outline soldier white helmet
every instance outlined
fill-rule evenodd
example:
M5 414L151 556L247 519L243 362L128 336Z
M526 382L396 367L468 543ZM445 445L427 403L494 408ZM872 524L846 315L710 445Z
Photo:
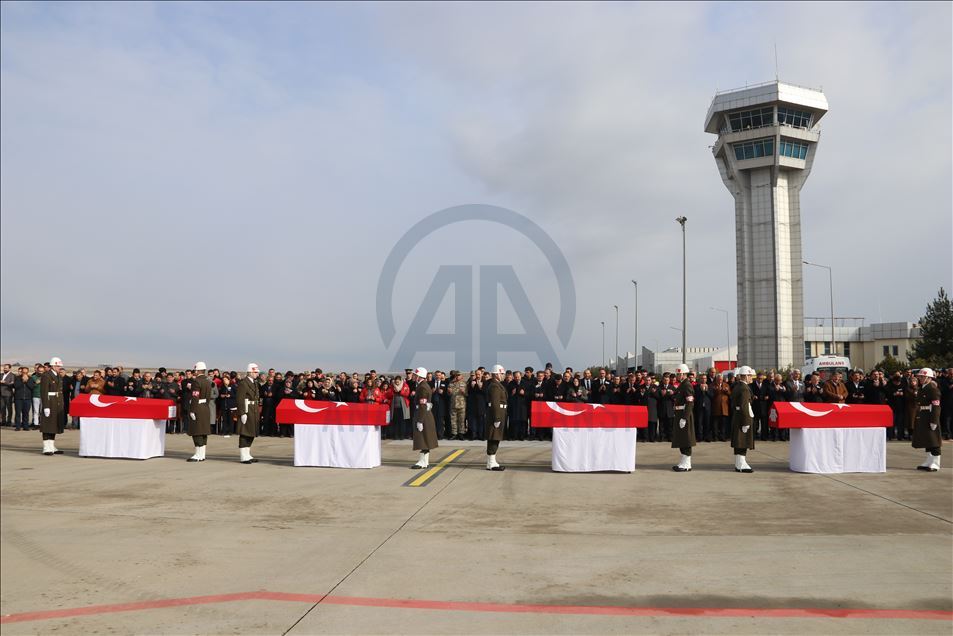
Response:
M736 375L742 376L746 375L751 376L755 375L755 371L751 367L747 366L740 366L736 371Z
M925 376L931 378L935 378L935 372L930 368L923 368L919 370L917 376Z
M690 371L687 365L683 363L684 364L680 364L676 367L675 372L678 373L686 374Z
M255 363L248 363L246 371L249 373L255 372L259 372L259 368L257 364Z
M202 361L199 361L195 363L194 368L195 371L203 371L207 370L207 368L206 363Z
M63 367L63 363L61 359L57 357L52 357L50 360L50 366L53 367Z
M506 372L503 366L499 364L497 364L492 367L491 372L493 374L501 374L505 375Z
M423 367L419 367L415 369L414 374L415 375L421 379L425 379L427 374L427 370Z

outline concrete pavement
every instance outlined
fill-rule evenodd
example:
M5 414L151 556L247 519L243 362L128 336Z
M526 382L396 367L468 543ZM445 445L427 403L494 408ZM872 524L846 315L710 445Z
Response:
M638 444L637 469L633 474L559 474L549 471L549 444L504 442L498 458L509 467L505 473L486 472L482 443L443 442L432 460L460 447L468 450L423 488L405 488L415 456L408 442L384 442L384 466L371 470L292 468L292 440L261 437L252 448L261 463L249 466L237 463L237 438L210 437L209 461L189 465L190 439L181 435L167 436L167 457L143 461L78 458L78 433L71 430L56 440L66 456L42 457L39 432L0 432L0 473L2 526L0 572L3 633L539 633L950 633L953 623L953 470L928 475L913 469L923 458L906 443L888 443L888 473L877 475L802 475L787 471L787 444L766 442L748 456L755 474L735 474L728 444L701 444L696 448L693 473L675 474L670 469L678 454L666 444ZM839 617L842 609L871 610L862 617Z

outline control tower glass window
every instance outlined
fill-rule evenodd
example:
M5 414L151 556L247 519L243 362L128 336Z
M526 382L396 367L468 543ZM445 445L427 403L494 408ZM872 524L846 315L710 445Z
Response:
M773 138L764 138L746 142L733 144L736 159L740 160L757 158L774 155L773 148L774 142Z
M812 116L810 112L786 108L779 107L777 116L779 124L800 128L810 128Z
M779 146L779 155L799 159L805 159L807 154L808 148L807 144L789 140L782 139Z
M734 132L774 125L774 113L772 107L735 112L728 115L731 131Z

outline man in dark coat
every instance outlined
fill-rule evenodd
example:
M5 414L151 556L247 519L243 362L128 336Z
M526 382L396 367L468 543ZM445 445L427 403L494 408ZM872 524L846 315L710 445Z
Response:
M734 451L736 472L747 473L752 473L753 469L747 464L746 457L747 450L755 448L754 423L754 412L752 406L752 393L749 385L754 375L754 370L746 366L741 366L736 373L736 381L732 389L731 400L732 407L731 422L731 444Z
M417 406L413 416L413 449L419 452L419 461L410 468L415 469L424 469L429 467L429 451L439 446L436 432L436 426L432 411L433 405L432 401L433 395L432 389L426 380L427 372L425 368L419 366L414 372L417 382L414 394L414 402Z
M917 398L918 408L914 427L912 444L913 448L922 448L927 450L927 459L916 469L932 472L939 471L941 462L941 448L942 444L940 424L941 412L941 393L937 384L934 380L935 375L932 369L928 368L919 369L918 376L920 387Z
M64 430L64 409L63 386L59 373L63 366L61 359L53 356L50 361L49 366L40 377L40 402L39 425L42 435L44 455L63 454L63 451L57 449L54 442L56 434L61 434Z
M675 421L672 430L672 436L671 447L679 449L681 454L679 463L671 468L676 472L687 472L692 470L691 461L692 447L696 445L694 425L694 388L687 378L688 368L686 364L680 364L676 369L676 380L679 384L673 396L673 406Z
M258 364L250 363L247 367L247 372L245 378L238 382L236 392L237 411L239 419L238 429L240 460L242 464L258 463L258 460L251 456L250 449L253 442L258 433L260 421L259 417L260 395L258 380L259 370Z
M207 438L211 433L211 414L209 403L212 398L212 384L206 374L207 368L205 363L200 361L194 365L195 376L191 383L192 389L189 404L189 411L188 434L192 437L195 447L195 454L187 460L190 462L201 462L206 460L206 452Z
M496 454L504 435L504 431L507 424L507 393L501 383L505 375L505 369L499 363L491 368L491 378L486 388L488 404L487 417L487 470L496 471L502 471L506 469L496 461Z

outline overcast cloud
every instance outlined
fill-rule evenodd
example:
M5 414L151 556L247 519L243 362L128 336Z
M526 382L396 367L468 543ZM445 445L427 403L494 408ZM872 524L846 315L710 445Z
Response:
M734 201L719 179L702 123L714 92L774 78L776 41L781 80L824 89L830 103L813 172L802 193L803 256L834 267L836 313L879 321L916 320L940 287L953 288L951 185L953 14L950 3L526 4L20 4L2 4L0 76L1 357L26 362L57 355L72 363L188 366L197 359L234 369L250 360L282 368L386 368L439 265L514 265L564 365L592 364L601 356L601 321L607 321L607 350L615 350L614 304L621 305L621 351L633 345L633 278L640 280L639 342L651 348L676 345L681 312L681 237L675 216L689 218L689 345L721 346L725 321L712 305L730 310L735 341ZM554 335L560 299L552 272L533 244L497 225L480 223L449 227L425 238L400 270L395 291L396 340L386 348L378 332L375 310L376 283L387 253L410 226L435 211L470 202L511 208L539 224L563 250L572 270L577 296L576 327L565 349ZM818 317L829 312L826 274L807 268L805 272L805 314ZM449 300L434 319L434 331L453 325ZM415 363L448 367L447 355L422 354ZM539 363L531 355L503 355L503 364ZM502 316L505 329L519 328L512 315Z

